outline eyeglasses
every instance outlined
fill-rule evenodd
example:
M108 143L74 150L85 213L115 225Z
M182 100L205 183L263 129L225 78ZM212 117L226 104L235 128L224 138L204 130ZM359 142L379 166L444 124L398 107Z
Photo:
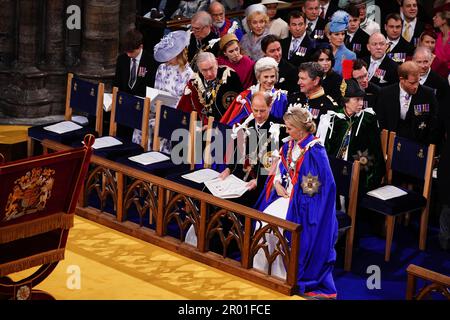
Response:
M197 32L202 30L205 26L197 27L190 26L192 27L191 28L192 32Z

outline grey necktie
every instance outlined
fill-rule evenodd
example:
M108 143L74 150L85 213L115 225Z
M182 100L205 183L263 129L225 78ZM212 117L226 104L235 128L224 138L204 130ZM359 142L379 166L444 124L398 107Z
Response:
M137 69L136 60L134 57L132 60L132 68L131 68L129 80L128 85L132 89L136 82L136 67Z

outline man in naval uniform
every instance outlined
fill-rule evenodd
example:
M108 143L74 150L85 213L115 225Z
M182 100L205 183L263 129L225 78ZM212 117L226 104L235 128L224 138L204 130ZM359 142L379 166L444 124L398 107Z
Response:
M321 84L324 73L322 67L316 62L307 62L301 64L299 68L299 85L300 91L289 95L289 104L301 104L309 109L313 117L314 120L318 125L321 115L325 114L330 110L336 110L338 107L338 103L330 96L325 94L324 90Z

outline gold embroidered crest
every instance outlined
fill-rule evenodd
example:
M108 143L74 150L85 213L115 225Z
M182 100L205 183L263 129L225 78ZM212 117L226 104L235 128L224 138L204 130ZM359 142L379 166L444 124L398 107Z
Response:
M346 92L347 86L347 84L345 80L342 80L340 87L340 90L343 97L344 97Z
M163 119L167 119L167 114L168 114L166 109L165 111L164 109L163 118Z
M73 86L73 90L76 91L77 91L77 82L74 82Z
M122 96L119 96L119 105L123 104L122 103L122 99L123 100Z
M318 179L318 176L314 176L309 172L307 176L303 176L301 185L303 192L311 197L315 194L319 192L319 188L321 184Z
M424 151L421 147L421 149L419 149L418 155L417 153L418 158L423 159L424 157Z
M182 125L186 126L187 124L187 117L185 116L183 116L181 123Z
M90 94L91 96L95 96L95 92L94 88L91 88Z
M398 142L396 147L398 152L402 151L401 150L401 144L402 143Z
M45 168L34 168L30 171L29 171L23 176L15 181L12 193L9 194L7 204L5 210L5 216L4 220L7 221L29 214L44 210L46 205L47 200L51 197L51 193L54 182L54 176L55 172L53 169Z
M135 108L137 111L141 111L142 109L140 102L138 101L136 104Z
M235 92L230 91L223 94L222 99L222 104L225 109L227 109L229 106L234 100L237 96L237 93Z
M272 167L273 161L272 155L272 151L267 151L263 156L261 161L265 169L270 169Z

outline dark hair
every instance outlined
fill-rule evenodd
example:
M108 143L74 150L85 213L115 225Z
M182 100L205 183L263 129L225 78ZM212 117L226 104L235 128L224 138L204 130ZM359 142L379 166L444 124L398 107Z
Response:
M425 29L420 36L420 40L422 41L424 36L428 36L434 39L435 40L437 40L437 35L433 27L427 26L429 27L425 27Z
M352 68L352 70L361 70L364 66L367 70L368 65L367 64L364 60L360 59L356 59L358 60L354 60Z
M314 80L317 76L320 79L319 84L321 84L322 79L324 75L324 72L322 67L316 62L303 62L305 63L301 63L298 70L303 72L307 72L307 73L309 77L310 78Z
M359 13L359 9L356 5L352 4L350 4L347 8L346 10L351 17L358 17L358 19L360 15Z
M293 18L303 18L303 19L306 24L306 18L307 20L305 13L302 12L298 10L292 10L294 11L290 11L287 18L288 24L290 23L290 19Z
M122 42L122 47L125 52L127 52L135 50L139 48L143 43L143 36L141 32L139 30L135 29L131 29L126 33L124 38Z
M268 35L266 35L261 41L261 50L265 53L267 49L267 48L271 43L276 42L280 42L281 45L281 40L278 36L271 34Z
M330 73L335 63L335 58L331 49L329 48L319 48L313 53L311 57L311 61L318 62L319 58L322 53L326 54L330 59L331 60L331 64Z
M396 21L401 21L401 22L403 21L400 15L401 14L395 13L390 13L386 16L385 20L385 24L387 24L390 19L392 19Z

